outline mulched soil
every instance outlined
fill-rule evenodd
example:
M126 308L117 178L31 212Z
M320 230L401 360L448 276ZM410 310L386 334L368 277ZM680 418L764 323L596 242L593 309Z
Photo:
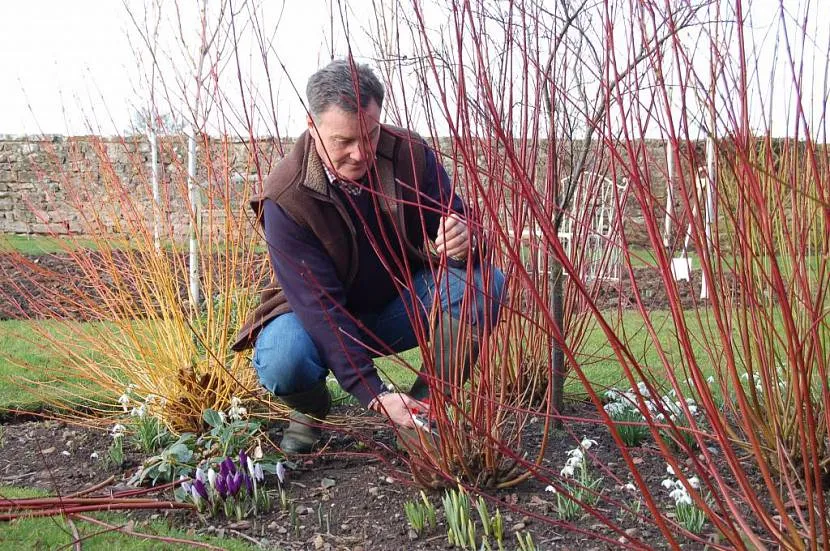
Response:
M96 273L95 264L102 262L99 253L81 254L87 264L84 269L71 256L64 254L50 254L34 256L13 255L0 253L0 319L60 318L88 321L98 315L94 304L100 301L100 294L90 282L90 273ZM630 309L638 307L631 274L624 270L619 281L599 281L595 290L597 305L603 309ZM669 305L666 284L654 267L640 267L633 270L633 279L636 283L640 301L647 310L666 310ZM690 282L677 282L682 307L689 308L700 303L700 271L696 269ZM110 261L115 266L126 262L126 254L115 250ZM181 296L187 297L187 281L181 280L179 284ZM100 283L113 287L112 278L102 274ZM251 263L252 267L265 260L263 257ZM123 270L127 275L132 270Z
M441 492L427 492L439 511L439 527L415 539L408 529L403 504L418 497L418 491L409 474L406 454L395 451L393 431L378 425L378 418L350 406L338 406L334 412L334 419L348 419L349 428L326 432L328 440L322 453L295 459L287 477L287 489L296 506L298 523L293 527L288 514L276 506L262 517L237 523L185 512L156 512L151 515L192 533L254 540L266 548L342 550L423 550L448 548L440 502ZM614 532L589 514L570 524L557 521L555 495L545 491L545 483L533 478L509 490L491 492L490 511L500 508L505 518L507 549L515 549L515 531L531 532L539 549L606 549L627 546L662 548L668 547L644 505L641 519L621 511L620 504L636 501L638 494L622 487L632 480L606 428L584 420L596 417L590 403L569 404L565 431L554 431L542 465L558 473L576 439L587 436L599 442L591 448L592 470L603 477L601 498L596 510L622 528L625 533ZM135 471L143 456L129 447L125 466L116 469L102 460L111 441L105 430L68 425L62 421L11 421L2 426L3 434L0 449L0 485L35 487L62 494L84 489L115 474L116 482L103 491L127 489L124 482ZM654 498L672 515L668 493L659 484L666 477L665 464L653 443L629 449ZM708 525L699 541L679 540L685 549L701 549L715 536ZM525 445L531 451L539 445L542 423L530 424ZM150 513L127 513L138 532ZM269 475L265 486L276 489L276 477ZM279 438L280 425L271 429L273 438ZM331 487L324 487L323 478L335 481ZM374 442L371 449L357 442Z
M289 494L297 505L298 527L292 526L287 513L276 507L260 518L237 523L180 512L152 513L195 534L210 534L256 541L266 548L333 550L422 550L447 548L446 529L440 509L440 493L432 492L429 497L439 508L439 527L417 539L411 539L402 504L418 497L418 489L411 482L406 455L396 451L392 429L378 425L378 418L352 407L339 405L333 414L348 421L347 429L330 430L324 452L295 460L287 484ZM596 471L603 475L603 493L596 509L626 531L621 534L610 529L589 515L569 525L556 521L556 496L545 491L546 484L534 477L512 489L490 492L498 502L489 504L492 512L497 505L505 516L507 549L515 549L515 531L529 531L540 549L606 549L626 544L646 548L665 547L664 539L654 526L644 505L641 519L622 512L619 503L632 503L637 497L622 486L632 479L606 428L597 422L587 423L583 419L597 419L591 404L577 403L568 406L565 432L555 432L549 442L543 465L557 473L576 444L575 438L591 437L600 443L591 450ZM115 469L103 461L111 439L105 430L69 425L62 421L6 416L0 426L0 485L36 487L63 494L83 489L114 475L117 481L107 490L118 491L144 458L134 450L128 450L126 465ZM65 291L89 293L82 283L84 275L67 256L53 255L25 258L0 254L0 319L22 319L46 315L31 305ZM631 449L640 472L660 504L671 511L670 499L660 483L666 476L665 465L653 444ZM662 309L667 306L665 286L653 269L639 268L634 275L647 308ZM604 284L598 294L608 307L634 305L630 280L625 274L621 282ZM533 452L541 440L541 423L530 424L524 440L527 451ZM685 306L690 306L699 292L699 281L682 285ZM63 304L66 318L89 319L85 307ZM685 541L683 548L703 548L713 535L709 526L699 541ZM148 513L129 513L139 530ZM323 478L334 480L333 486L323 488ZM279 423L271 431L275 441L279 436ZM276 480L270 477L267 486L276 488ZM27 292L37 297L29 301Z

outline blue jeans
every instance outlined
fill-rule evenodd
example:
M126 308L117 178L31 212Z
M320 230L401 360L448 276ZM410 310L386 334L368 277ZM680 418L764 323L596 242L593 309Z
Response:
M426 326L430 308L437 289L440 293L442 312L449 312L454 318L462 319L462 307L468 307L463 319L483 332L484 323L489 328L496 324L502 299L505 278L502 272L493 267L489 267L486 290L482 267L478 265L473 272L472 281L467 282L467 270L454 268L444 269L438 283L428 267L413 275L413 289L406 289L379 312L357 316L368 332L360 338L372 348L389 354L410 349L418 345L415 327L411 316L417 311L422 326ZM276 396L293 394L307 390L326 378L329 371L308 334L294 313L290 312L273 319L264 326L258 336L254 348L253 363L262 385ZM373 357L379 355L370 351Z

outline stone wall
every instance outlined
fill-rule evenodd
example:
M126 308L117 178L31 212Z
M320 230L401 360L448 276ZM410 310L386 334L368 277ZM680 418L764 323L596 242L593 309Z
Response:
M0 136L0 233L43 234L82 234L94 231L125 231L132 219L152 220L152 198L150 168L150 146L146 137L122 137ZM204 192L204 196L221 197L226 201L242 203L261 184L261 175L266 175L284 147L290 147L290 143L278 144L271 140L256 141L254 147L243 141L214 140L201 142L198 151L198 184L204 189L217 185L221 193ZM159 178L162 195L161 212L165 225L165 234L180 239L186 236L190 214L187 205L186 153L187 145L184 136L165 136L160 139ZM641 167L646 167L656 200L655 209L659 211L665 203L665 148L661 142L643 142L635 154ZM647 242L642 226L642 213L634 201L630 199L626 211L626 230L635 241ZM226 212L223 204L204 205L216 217ZM126 196L134 208L126 209L121 206ZM609 164L607 160L593 163L600 166Z

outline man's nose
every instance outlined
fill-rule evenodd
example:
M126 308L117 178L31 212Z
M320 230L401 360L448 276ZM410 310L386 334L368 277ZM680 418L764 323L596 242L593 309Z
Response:
M350 159L354 162L360 162L364 161L366 157L365 148L363 145L358 143L354 145L350 153Z

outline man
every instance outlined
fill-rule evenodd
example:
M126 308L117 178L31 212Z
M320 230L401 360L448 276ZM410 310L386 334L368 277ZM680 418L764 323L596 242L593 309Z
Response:
M448 175L421 138L407 131L379 123L385 90L369 67L340 59L319 70L308 81L308 129L265 181L263 193L252 200L252 207L263 226L275 280L263 293L261 304L240 332L234 350L254 346L254 365L262 384L294 410L279 446L288 453L308 453L320 436L319 423L329 412L331 401L325 380L330 369L343 387L364 406L383 414L400 427L414 427L413 411L428 412L429 386L447 392L463 383L478 352L478 339L496 320L504 278L498 270L481 266L479 240L473 236L462 201L451 190ZM432 312L431 337L435 351L434 371L423 371L409 393L386 392L371 357L416 347L416 326L426 327L435 295L440 296L441 312ZM428 241L433 243L434 255L427 252Z

